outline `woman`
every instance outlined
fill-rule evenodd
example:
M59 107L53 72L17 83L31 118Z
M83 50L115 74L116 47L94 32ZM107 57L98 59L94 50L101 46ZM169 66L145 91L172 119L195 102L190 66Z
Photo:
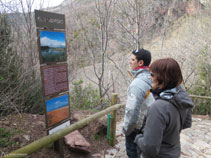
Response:
M189 96L180 85L183 80L181 70L178 63L174 59L170 58L155 60L150 66L149 70L151 74L152 84L152 92L154 96L156 101L151 105L147 112L145 125L143 134L137 135L134 142L136 143L144 158L179 158L181 153L180 140L180 133L182 129L186 128L191 127L192 119L191 110L194 105Z

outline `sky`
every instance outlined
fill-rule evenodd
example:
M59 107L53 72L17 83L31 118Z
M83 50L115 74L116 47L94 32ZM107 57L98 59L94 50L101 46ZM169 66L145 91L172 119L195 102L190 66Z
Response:
M13 10L19 6L19 8L21 7L20 1L21 2L23 2L23 6L26 8L27 8L27 4L30 4L30 7L32 3L32 10L33 12L35 8L36 9L38 10L44 8L50 7L54 7L59 5L65 0L0 0L0 11L5 10L8 12L11 12L11 8ZM20 10L22 9L20 9L18 9Z
M65 95L54 98L50 100L47 100L46 102L47 112L48 112L61 108L65 106L68 106L68 96L69 98L68 94L65 94Z
M52 7L60 5L64 0L34 0L34 1L36 8L34 9L39 9L40 8L40 4L44 6L44 8L47 7Z

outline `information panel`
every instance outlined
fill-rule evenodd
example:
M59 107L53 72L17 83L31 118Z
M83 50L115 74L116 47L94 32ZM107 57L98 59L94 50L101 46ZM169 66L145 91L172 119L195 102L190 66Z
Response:
M52 134L58 130L70 125L69 91L68 85L68 75L67 60L66 43L65 20L65 16L62 14L53 13L39 10L35 10L35 18L37 30L37 38L38 48L40 60L40 67L43 89L43 98L45 103L46 125L48 134Z
M68 119L68 121L61 124L57 126L56 127L49 130L49 134L52 134L60 130L69 126L70 126L70 122Z
M61 65L45 66L41 68L43 82L44 96L47 96L62 92L68 91L68 85L67 68L67 64L63 64Z
M43 27L49 29L65 29L65 16L62 14L55 13L38 10L35 10L35 14L36 26L39 27Z

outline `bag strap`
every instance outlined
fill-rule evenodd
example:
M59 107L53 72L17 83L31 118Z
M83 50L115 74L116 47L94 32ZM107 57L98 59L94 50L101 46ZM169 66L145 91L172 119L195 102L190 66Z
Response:
M149 95L150 93L150 88L146 93L146 95L144 97L145 100ZM129 70L128 72L129 74L132 78L133 80L135 78Z
M179 109L175 104L175 103L170 100L161 99L166 101L170 103L172 104L170 105L173 105L177 110L179 114L180 118L180 126L181 124L180 128L180 132L181 132L183 124L182 122L182 118L181 113Z
M179 109L171 100L167 100L159 98L160 99L168 102L176 108L179 114L180 118L180 126L181 124L180 128L180 132L181 132L183 123L182 122L182 117ZM143 130L145 126L147 117L146 116L145 114L142 125L138 133L141 134L143 134Z

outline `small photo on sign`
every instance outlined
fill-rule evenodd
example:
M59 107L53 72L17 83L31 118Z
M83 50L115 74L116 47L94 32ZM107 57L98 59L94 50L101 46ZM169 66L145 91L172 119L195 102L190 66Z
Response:
M41 63L41 64L48 63L65 62L66 60L66 53L65 32L46 31L44 31L40 30L40 36L39 34L40 39Z
M57 97L46 101L47 120L48 126L48 127L53 125L59 122L68 118L69 118L69 101L68 96L69 98L68 94L64 94L66 95L59 96Z

